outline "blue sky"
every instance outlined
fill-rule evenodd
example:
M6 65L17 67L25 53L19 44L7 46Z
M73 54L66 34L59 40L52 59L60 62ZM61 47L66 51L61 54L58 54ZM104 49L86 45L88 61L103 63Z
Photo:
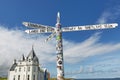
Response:
M43 43L45 38L50 34L29 35L23 32L28 28L25 28L22 24L23 21L25 21L46 25L55 26L56 20L57 12L60 12L61 16L61 21L62 27L73 26L90 25L104 23L118 23L119 26L120 14L120 1L118 0L73 0L67 0L63 1L59 0L33 0L1 0L0 3L0 38L1 36L0 42L0 46L1 50L0 55L0 62L1 60L0 67L1 71L0 74L7 74L6 70L14 59L14 58L18 58L23 54L27 55L31 49L32 44L34 44L35 50L40 60L40 64L44 67L48 68L52 75L56 70L56 63L55 42L55 38L51 40L51 41L47 43ZM73 32L63 33L63 37L65 64L65 72L76 72L74 73L82 72L79 74L66 75L65 77L82 78L100 78L105 77L103 78L112 77L120 77L118 74L120 73L120 60L119 62L120 56L120 36L119 38L120 31L120 27L118 26L117 28L113 29L101 30L83 31ZM7 66L4 70L2 67L6 65ZM7 53L5 57L3 53ZM10 55L13 54L12 56ZM6 63L8 64L3 64Z

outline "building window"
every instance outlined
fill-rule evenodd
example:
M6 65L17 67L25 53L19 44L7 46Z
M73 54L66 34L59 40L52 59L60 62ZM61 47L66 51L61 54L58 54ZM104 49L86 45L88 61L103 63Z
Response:
M15 80L15 74L13 79L14 80Z
M34 72L36 72L36 67L34 67Z
M20 75L18 75L18 80L20 80Z
M33 75L33 80L35 80L35 75Z
M30 71L30 67L28 67L28 71Z
M19 69L19 72L21 72L21 66Z
M29 74L27 78L29 79L26 80L29 80L30 75Z

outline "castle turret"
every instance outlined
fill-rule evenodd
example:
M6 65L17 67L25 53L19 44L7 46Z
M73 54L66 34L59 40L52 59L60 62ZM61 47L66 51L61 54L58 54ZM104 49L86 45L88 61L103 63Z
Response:
M35 53L33 46L32 45L32 50L30 52L27 57L27 60L30 62L34 62L38 64L39 66L39 61Z

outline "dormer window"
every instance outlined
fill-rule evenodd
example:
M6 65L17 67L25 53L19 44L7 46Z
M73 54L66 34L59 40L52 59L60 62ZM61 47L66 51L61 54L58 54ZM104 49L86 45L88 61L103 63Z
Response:
M31 61L29 58L29 63Z

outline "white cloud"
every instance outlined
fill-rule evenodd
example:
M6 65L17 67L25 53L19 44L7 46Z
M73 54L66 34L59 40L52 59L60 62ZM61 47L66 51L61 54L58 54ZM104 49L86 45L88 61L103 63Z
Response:
M99 19L98 18L97 23L104 23L111 22L112 20L112 22L116 20L117 19L119 19L120 13L120 6L119 5L115 5L115 6L110 7L107 9L105 9L105 10L101 15Z
M95 34L83 42L82 43L70 43L70 45L72 44L72 46L66 49L65 49L64 53L66 62L71 63L76 63L81 61L81 60L91 56L97 55L101 55L107 53L109 53L113 51L120 50L120 43L115 44L109 43L103 44L105 43L100 43L98 42L100 37L98 33L96 34ZM68 47L69 45L69 44L67 45Z
M93 78L91 79L96 78L114 78L119 77L120 71L120 64L119 57L117 58L112 58L111 60L111 56L105 56L105 58L108 58L103 61L97 61L93 64L90 64L82 66L79 64L80 65L80 69L76 70L74 68L74 71L70 73L74 73L74 74L69 76L68 74L68 77L72 77L71 76L74 78L80 78L78 79L83 78L81 79L86 78L84 79L89 78L87 79ZM102 58L101 56L100 58Z
M1 26L0 31L0 71L6 71L6 68L10 67L14 59L20 59L23 53L26 57L30 51L32 47L32 44L34 44L35 51L37 56L39 57L40 63L41 64L49 63L51 62L55 63L56 61L55 44L56 41L54 39L48 42L49 43L44 43L44 41L47 36L43 35L39 35L37 38L32 35L28 35L23 32L24 31L14 30L9 30ZM87 57L96 55L101 54L108 53L112 51L120 50L120 43L116 44L112 44L108 43L108 44L99 43L100 33L97 33L95 34L86 40L82 42L78 43L72 42L67 40L63 40L64 42L64 52L65 62L70 63L75 63L79 62L83 59L87 58ZM4 69L1 67L5 66Z
M106 11L104 12L103 13L99 19L98 19L97 23L103 24L101 23L106 23L111 15L111 13Z

